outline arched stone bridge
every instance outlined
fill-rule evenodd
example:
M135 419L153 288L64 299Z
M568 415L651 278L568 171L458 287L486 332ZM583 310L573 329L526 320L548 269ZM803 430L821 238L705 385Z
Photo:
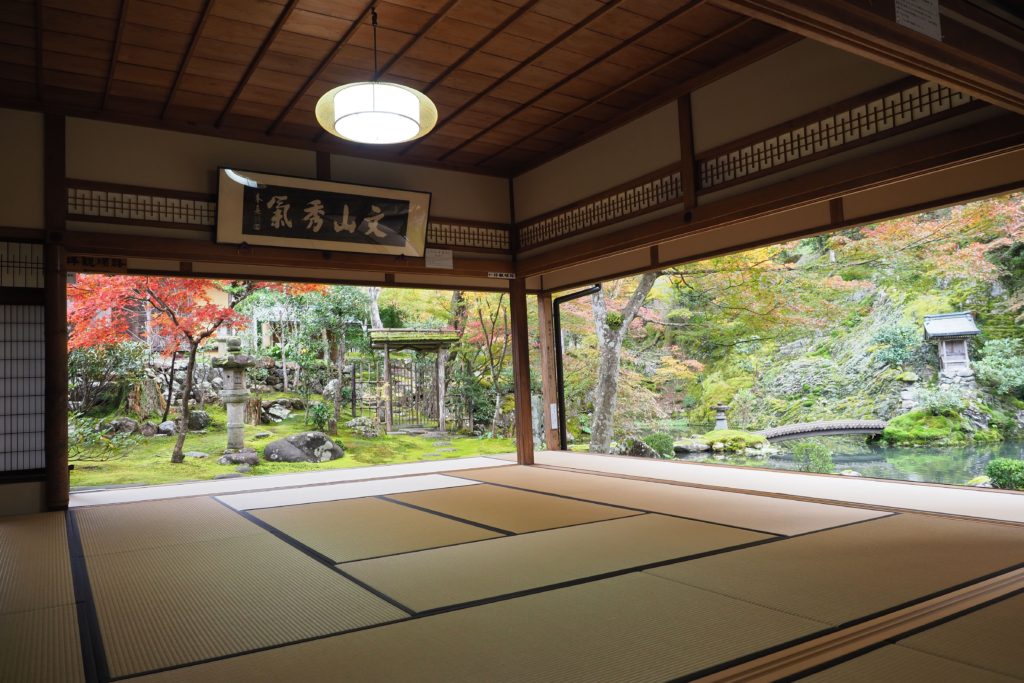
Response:
M777 442L800 438L823 436L830 436L856 434L881 434L888 423L884 420L838 420L836 421L822 421L806 423L795 423L765 430L758 432L770 442Z

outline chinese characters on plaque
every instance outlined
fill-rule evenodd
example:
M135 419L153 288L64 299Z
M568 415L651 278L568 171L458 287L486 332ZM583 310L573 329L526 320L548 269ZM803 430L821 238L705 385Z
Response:
M221 169L218 208L218 242L225 242L423 256L430 194L424 193L358 186L225 169Z

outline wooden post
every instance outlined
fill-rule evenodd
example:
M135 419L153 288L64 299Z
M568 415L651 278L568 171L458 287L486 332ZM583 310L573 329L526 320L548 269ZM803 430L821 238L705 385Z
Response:
M44 420L45 438L46 502L49 509L67 509L69 500L68 439L68 390L67 345L68 341L66 292L67 280L62 243L66 225L66 128L65 117L46 113L44 121L44 212L46 243L44 253L44 281L45 377Z
M560 449L559 438L559 425L557 420L562 418L557 413L557 379L555 355L556 351L553 327L553 314L552 297L550 293L545 292L537 295L540 345L543 409L544 441L547 449L556 450Z
M512 355L513 365L515 405L516 415L515 419L516 431L517 461L520 465L534 465L534 452L530 384L529 349L529 336L525 281L518 277L510 281L510 302Z
M697 169L695 156L692 117L692 112L690 95L686 93L677 100L680 144L681 172L683 206L686 211L691 211L697 204L696 188L696 177Z
M391 433L393 425L393 399L392 382L390 358L390 349L389 344L385 341L384 348L385 357L384 368L384 379L387 390L385 409L385 422L386 432Z
M447 348L442 347L438 349L437 360L437 370L436 374L437 380L438 408L438 429L441 433L446 431L446 386L445 388L446 377L445 372L448 352Z

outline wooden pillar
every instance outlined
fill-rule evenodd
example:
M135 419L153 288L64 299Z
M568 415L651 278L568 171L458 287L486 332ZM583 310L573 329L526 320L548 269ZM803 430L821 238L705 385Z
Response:
M515 419L516 431L517 463L521 465L534 465L534 452L530 384L528 319L525 286L524 280L518 277L510 281L510 304L512 352L516 417Z
M436 374L437 382L438 410L438 429L442 432L446 432L446 410L445 406L446 400L446 377L445 372L448 352L447 348L442 347L438 349L437 358L437 370Z
M680 147L681 171L683 205L685 211L692 211L697 203L696 189L697 185L696 179L697 169L695 156L692 117L692 111L690 95L686 93L677 100Z
M557 349L554 337L552 295L546 292L537 295L538 309L543 407L544 441L547 450L558 450L560 446L558 420L562 418L558 414L556 358Z
M393 426L393 398L391 369L390 358L390 349L389 344L385 342L384 347L385 362L384 363L384 379L387 390L386 396L385 415L385 422L386 432L391 433Z
M46 492L46 502L49 509L67 509L69 500L68 440L67 430L68 408L67 331L66 274L62 243L66 225L66 137L65 118L60 115L46 114L44 121L44 212L46 243L44 251L44 321L45 339L44 348L45 388L44 409Z

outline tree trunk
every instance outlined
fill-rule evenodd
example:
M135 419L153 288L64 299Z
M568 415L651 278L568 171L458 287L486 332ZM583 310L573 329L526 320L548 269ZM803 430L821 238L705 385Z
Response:
M383 288L377 287L369 287L368 291L370 302L371 329L382 329L384 326L380 316L379 301L379 297Z
M336 371L337 383L333 397L333 417L336 426L340 423L341 403L341 393L344 377L344 367L346 350L344 332L344 326L338 340Z
M594 408L591 429L590 451L604 453L609 451L613 431L621 353L621 348L629 327L648 295L660 273L654 272L643 275L628 303L621 313L621 323L616 327L609 326L606 304L602 290L593 293L591 299L598 344L599 360L598 375L594 393Z
M190 343L187 367L185 374L182 396L182 408L181 423L176 442L171 459L171 463L182 463L184 459L183 448L188 429L190 410L192 379L197 354L200 342Z

